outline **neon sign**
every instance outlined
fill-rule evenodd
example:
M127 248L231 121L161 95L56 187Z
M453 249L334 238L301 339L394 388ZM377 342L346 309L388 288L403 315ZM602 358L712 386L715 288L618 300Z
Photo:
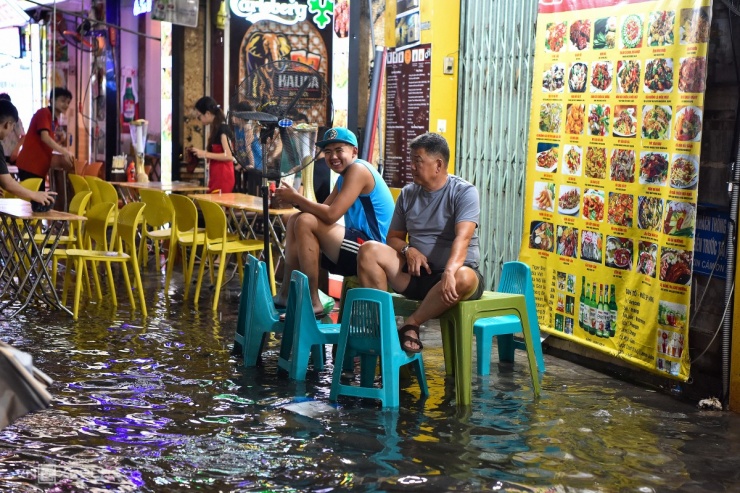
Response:
M137 16L143 13L151 12L152 8L152 0L135 0L133 7L133 16Z
M296 0L290 0L286 3L275 0L230 0L230 7L233 14L243 18L252 23L262 20L267 20L276 22L281 24L292 25L307 19L308 6L296 3Z

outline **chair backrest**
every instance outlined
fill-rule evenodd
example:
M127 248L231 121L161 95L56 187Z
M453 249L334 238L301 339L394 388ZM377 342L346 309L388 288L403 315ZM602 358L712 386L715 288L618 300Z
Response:
M99 177L100 173L103 163L98 161L87 164L82 170L84 176L90 176Z
M99 191L102 202L110 202L118 205L119 197L115 186L110 183L103 180L98 180L96 183Z
M254 292L252 299L258 309L270 315L270 318L277 319L279 314L274 304L265 262L259 260L250 254L247 266L247 270L249 270L252 281L252 288Z
M168 195L164 192L158 190L144 189L140 189L139 194L142 202L147 205L143 215L146 226L154 228L161 228L169 224L172 228L176 219L173 204Z
M115 205L112 203L106 202L91 206L86 214L87 220L85 224L85 235L87 239L95 243L95 250L104 251L109 251L108 245L107 232L108 218Z
M69 212L72 214L81 215L85 215L88 206L92 195L91 191L87 190L87 191L76 192L69 205Z
M226 241L227 235L227 228L226 217L224 212L220 205L211 202L206 200L198 200L205 221L206 235L206 241L207 243L215 241Z
M534 291L530 268L527 264L518 261L504 262L501 277L497 291L502 293L517 294L521 294L525 296L527 310L531 328L539 330L537 311Z
M175 194L171 194L169 197L175 211L175 226L177 233L185 232L197 229L197 221L198 215L197 208L193 200L185 195Z
M79 194L80 192L87 191L92 191L90 186L83 176L76 174L72 174L68 174L68 178L75 194Z
M89 175L85 175L84 178L93 194L91 200L91 205L95 206L96 205L102 203L101 195L97 185L97 182L101 180L95 176Z
M290 358L292 350L294 334L297 328L297 324L301 324L301 330L307 330L314 333L318 332L318 327L313 310L308 281L307 276L300 271L294 270L291 275L287 303L286 313L280 352L280 357L286 360Z
M147 205L142 202L131 202L123 207L119 212L117 225L117 247L119 252L125 251L131 255L136 257L136 236L143 213Z
M360 353L369 353L392 357L402 352L397 332L391 293L370 288L354 288L347 292L341 323L341 332L348 334L347 348Z

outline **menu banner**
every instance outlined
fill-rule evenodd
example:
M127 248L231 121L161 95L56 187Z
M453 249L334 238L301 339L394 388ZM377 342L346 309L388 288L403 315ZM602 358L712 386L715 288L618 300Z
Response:
M587 345L665 376L686 381L690 371L688 344L690 293L697 221L697 191L712 0L540 0L536 39L525 207L525 226L520 259L532 267L541 328L549 333Z

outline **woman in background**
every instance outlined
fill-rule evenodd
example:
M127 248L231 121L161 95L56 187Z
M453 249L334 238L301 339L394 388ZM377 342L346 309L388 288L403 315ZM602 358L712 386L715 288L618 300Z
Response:
M235 179L233 159L231 148L231 142L233 138L231 130L227 124L223 111L213 98L205 96L201 98L194 104L199 116L200 122L204 125L210 125L210 132L206 150L191 148L191 152L199 158L203 158L207 160L209 168L209 175L208 186L209 192L219 191L223 193L232 193L235 185Z

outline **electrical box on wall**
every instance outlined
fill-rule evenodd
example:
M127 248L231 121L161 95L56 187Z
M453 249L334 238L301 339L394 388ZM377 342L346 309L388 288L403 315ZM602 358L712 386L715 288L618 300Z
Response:
M452 57L446 57L444 58L443 67L443 74L450 75L454 74L454 58Z

